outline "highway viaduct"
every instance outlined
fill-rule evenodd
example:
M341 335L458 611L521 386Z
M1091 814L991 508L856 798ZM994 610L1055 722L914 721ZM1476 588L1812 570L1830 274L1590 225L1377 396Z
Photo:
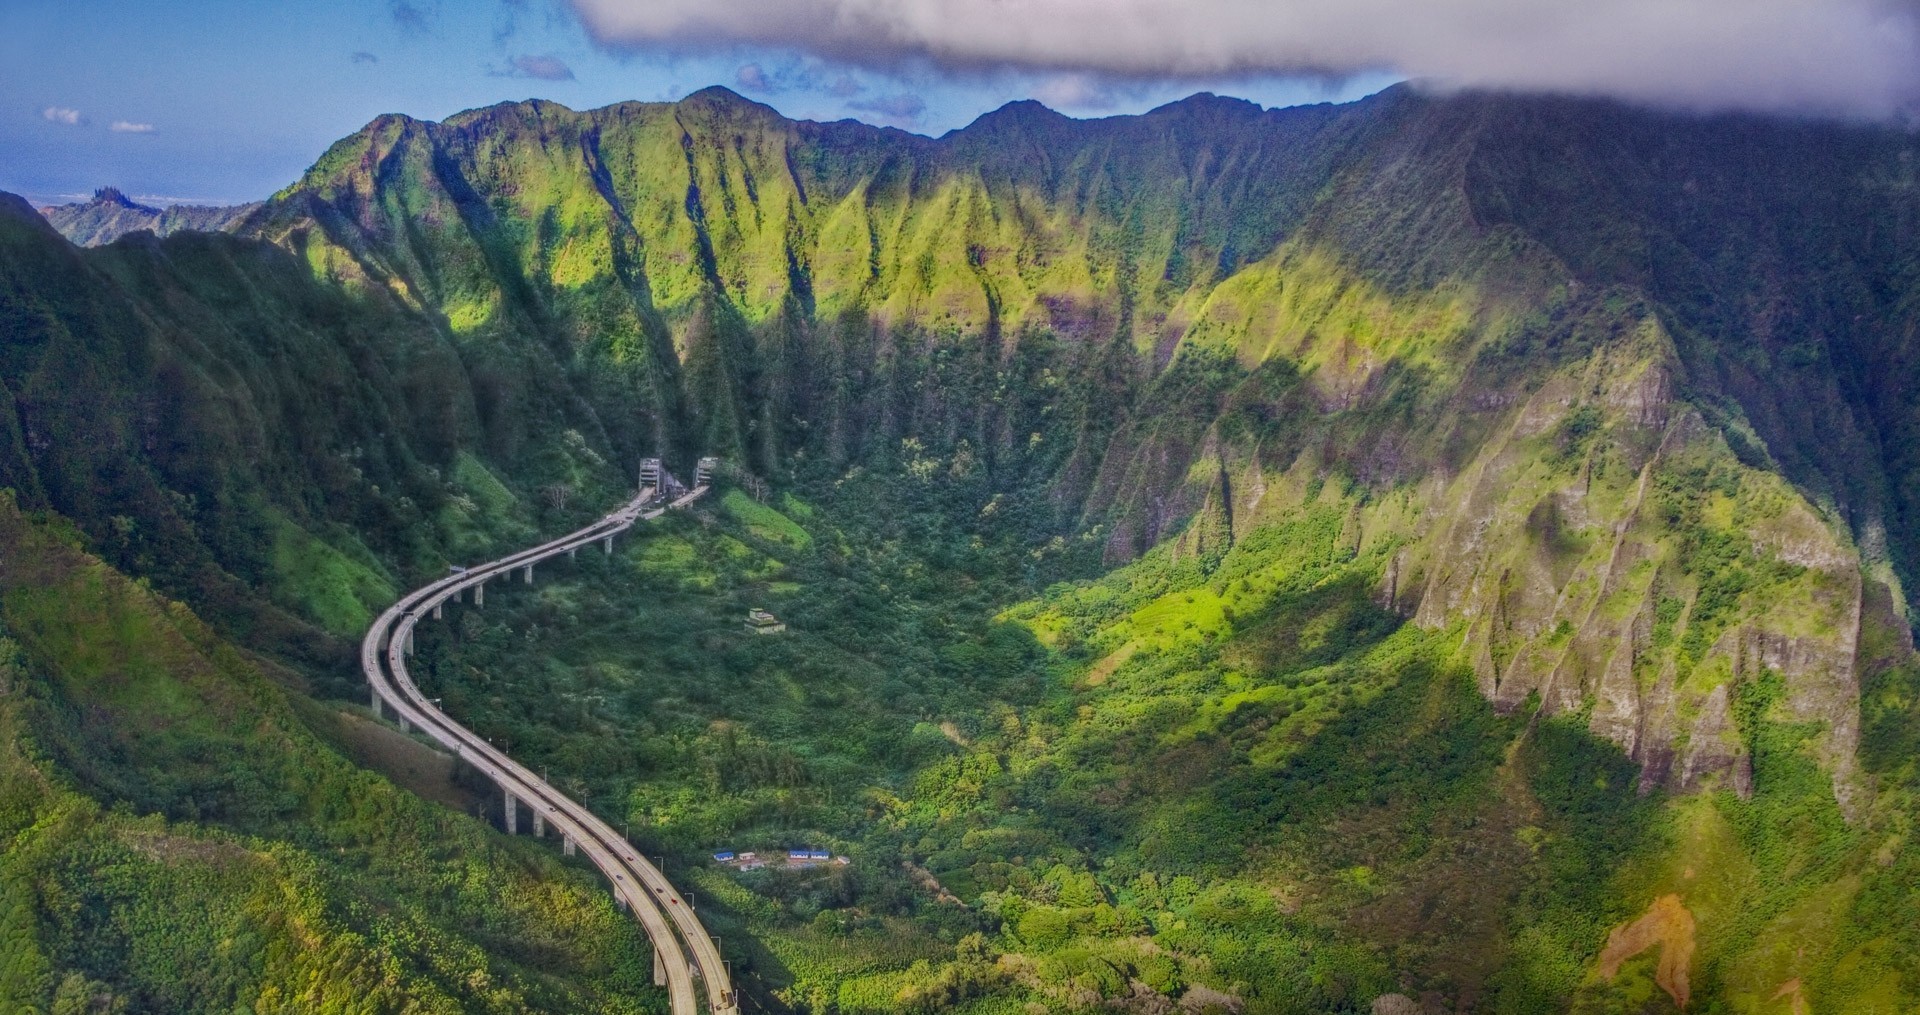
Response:
M405 666L419 622L443 617L445 604L472 590L474 605L483 603L486 583L494 579L532 582L534 566L563 554L571 556L596 544L611 555L614 538L638 523L687 506L708 492L718 461L702 458L692 488L684 491L653 458L642 464L642 487L633 499L592 524L532 548L453 573L405 595L376 618L361 646L361 664L372 691L372 707L377 716L388 710L403 730L417 729L493 780L504 794L506 831L516 832L520 807L528 808L537 834L552 826L560 835L567 854L581 853L606 876L619 903L638 918L656 953L656 975L667 986L673 1015L697 1015L703 1008L712 1015L737 1015L739 1002L718 948L685 899L653 864L601 819L494 746L441 712L418 688Z

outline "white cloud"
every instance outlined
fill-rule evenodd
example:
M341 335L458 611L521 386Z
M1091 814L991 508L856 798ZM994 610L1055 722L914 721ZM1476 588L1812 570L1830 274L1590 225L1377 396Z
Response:
M847 102L846 107L851 110L870 113L881 122L901 126L912 126L917 124L927 105L919 95L911 93L897 94Z
M42 111L43 118L51 122L66 125L79 125L83 123L82 114L77 109L53 106L49 106Z
M490 71L491 76L527 78L551 81L566 81L575 79L575 74L565 62L554 56L528 54L510 57L507 69Z
M1048 106L1059 110L1102 111L1114 108L1117 102L1112 83L1105 78L1084 72L1066 72L1049 75L1034 87L1032 97Z
M1689 107L1782 110L1881 116L1907 110L1920 98L1920 9L1915 0L995 0L785 0L569 0L597 41L611 47L721 48L741 44L791 48L847 64L888 69L923 60L951 70L1020 69L1141 78L1187 78L1304 73L1338 76L1385 70L1447 85L1601 94Z
M133 122L122 120L117 120L110 123L109 130L122 133L155 133L155 128L152 124Z
M771 92L780 90L759 63L747 63L736 70L736 82L740 87L749 91L762 92Z

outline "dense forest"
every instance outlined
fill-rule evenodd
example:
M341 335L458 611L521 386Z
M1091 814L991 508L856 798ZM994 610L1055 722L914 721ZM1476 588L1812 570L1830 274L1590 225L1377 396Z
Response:
M77 249L19 200L0 202L0 616L9 736L6 963L18 1004L41 1010L311 1010L314 998L356 997L373 1010L631 1010L655 1005L644 942L576 865L487 831L492 796L444 756L369 719L351 646L374 612L414 581L585 520L621 499L640 456L723 456L728 478L699 509L423 632L419 672L447 708L619 822L699 895L755 1005L805 1012L1086 1010L1296 1012L1902 1011L1914 1005L1916 664L1904 591L1920 562L1913 526L1914 137L1895 131L1399 88L1354 104L1275 110L1203 95L1140 116L1078 121L1020 102L938 140L851 124L796 123L723 90L583 112L531 101L429 122L385 116L330 149L301 180L223 228ZM732 871L708 853L829 846L847 865ZM748 608L772 609L790 628L771 638L743 630ZM224 914L217 932L180 921L187 908Z

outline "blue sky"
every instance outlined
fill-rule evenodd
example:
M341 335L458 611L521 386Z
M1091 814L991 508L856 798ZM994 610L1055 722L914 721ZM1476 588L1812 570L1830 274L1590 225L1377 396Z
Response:
M724 84L800 119L856 118L936 135L1014 99L1034 97L1075 116L1136 112L1203 89L1274 105L1357 98L1396 80L1390 73L1361 73L1338 77L1141 75L1118 78L1069 69L1015 67L941 71L930 61L890 59L863 66L750 43L731 43L696 53L643 42L599 43L561 0L399 0L150 2L6 0L0 14L0 187L44 204L74 200L109 184L150 203L226 203L261 198L292 181L332 142L386 111L437 119L466 108L538 96L581 109L623 100L671 100L711 84Z

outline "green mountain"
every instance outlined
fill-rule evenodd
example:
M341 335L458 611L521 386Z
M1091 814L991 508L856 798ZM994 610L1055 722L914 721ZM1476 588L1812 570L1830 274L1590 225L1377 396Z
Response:
M163 237L181 231L215 232L229 230L259 205L258 201L229 206L175 205L159 208L134 203L115 187L98 188L90 201L40 208L41 214L72 242L84 246L104 245L133 232L146 231Z
M89 252L64 244L23 206L0 209L0 484L111 566L191 605L222 637L289 668L296 717L359 692L347 644L375 607L438 567L565 525L615 498L641 456L716 454L782 492L767 504L735 491L700 522L674 523L621 556L428 636L422 667L456 714L508 738L686 865L707 846L831 839L857 861L836 882L689 867L759 1000L814 1011L1124 1007L1290 1011L1902 1011L1914 1004L1915 662L1904 588L1920 565L1914 527L1915 136L1865 127L1655 114L1597 102L1394 90L1355 104L1275 110L1203 94L1140 116L1078 121L1019 102L937 140L862 125L797 123L724 90L578 113L543 101L367 125L224 236L130 237ZM36 771L70 772L80 798L197 821L51 747ZM747 605L774 607L792 636L756 641L738 629ZM62 958L85 981L144 991L144 973ZM298 828L213 817L216 833L297 838ZM625 989L577 964L565 987L611 998ZM16 632L27 665L56 674L58 653Z

